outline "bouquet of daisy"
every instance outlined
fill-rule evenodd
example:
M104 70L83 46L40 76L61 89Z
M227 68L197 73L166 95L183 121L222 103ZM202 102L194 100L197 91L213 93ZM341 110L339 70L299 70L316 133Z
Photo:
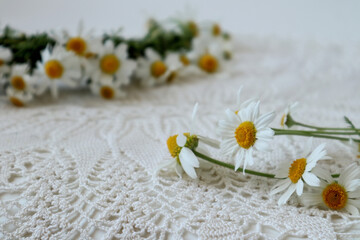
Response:
M164 21L156 21L152 19L148 25L148 31L142 39L125 39L119 31L97 37L92 30L85 31L82 22L80 22L77 32L73 34L67 31L58 32L52 31L45 33L33 35L27 35L7 27L0 31L0 88L7 96L10 102L16 106L24 106L35 97L44 94L48 89L54 98L58 98L61 87L66 86L72 88L86 87L94 94L106 99L112 99L125 96L126 88L130 85L147 87L170 83L179 78L188 77L195 74L214 74L222 71L225 61L231 58L231 42L228 34L222 30L218 24L210 22L197 23L192 20L171 19Z
M352 163L340 173L332 173L320 167L317 163L322 160L331 159L327 154L325 142L314 147L312 142L313 138L324 138L342 141L352 146L355 155L360 159L360 130L346 117L344 118L349 127L338 128L318 127L296 121L291 114L297 103L289 105L281 119L281 129L269 127L275 116L274 112L260 114L260 101L252 99L242 102L240 100L241 88L238 92L236 109L226 109L224 118L218 121L217 128L217 134L220 140L215 140L199 134L194 127L198 108L198 103L194 108L189 132L177 134L169 137L167 141L168 150L171 156L169 160L162 163L158 170L165 169L169 170L174 169L180 177L184 171L190 178L197 178L196 168L207 168L211 163L240 172L266 178L277 179L278 181L269 192L270 196L280 194L278 201L279 205L287 203L290 197L295 194L300 198L300 202L306 206L316 205L333 210L344 210L354 215L359 215L360 203L360 168L357 162ZM310 137L303 148L303 153L279 166L277 172L273 173L258 172L248 168L255 165L257 160L254 156L254 151L263 152L270 151L273 137L282 135L290 135ZM218 149L222 156L230 157L232 162L221 161L211 157L207 146ZM303 129L289 129L294 126L299 126Z

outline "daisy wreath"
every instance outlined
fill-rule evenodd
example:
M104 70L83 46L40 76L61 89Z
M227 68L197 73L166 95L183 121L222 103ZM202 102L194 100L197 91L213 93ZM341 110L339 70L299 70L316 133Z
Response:
M344 118L349 127L339 128L332 128L313 126L296 121L291 114L298 103L290 104L286 109L280 123L281 129L268 127L275 117L274 112L260 114L260 100L250 99L242 103L240 99L241 91L240 87L237 98L237 109L226 109L224 118L218 121L217 131L220 141L208 138L199 134L194 127L198 105L197 103L194 108L189 132L177 134L169 137L167 141L168 150L171 156L169 160L162 163L158 170L163 169L174 169L180 177L183 172L192 178L197 178L196 168L208 167L210 163L235 170L247 174L279 180L268 193L272 195L282 193L278 200L279 205L285 204L294 193L300 198L300 202L306 206L319 206L333 210L346 211L353 215L359 215L360 203L360 167L358 162L349 165L340 173L331 174L317 165L318 161L330 159L327 155L325 142L313 148L312 138L324 138L342 141L351 146L356 157L360 158L360 131L346 116ZM250 170L247 166L252 166L257 161L253 156L254 151L263 152L271 150L270 145L274 136L291 135L309 137L303 151L295 159L291 159L280 166L276 173L267 173ZM211 157L205 145L219 149L223 156L229 156L233 163L220 161ZM285 129L298 126L303 128L298 130L292 129Z
M94 94L108 100L125 96L126 86L133 85L148 87L169 83L180 77L188 77L195 74L215 74L223 70L225 62L231 58L232 45L228 33L224 32L218 24L214 22L197 23L192 19L173 18L163 21L157 21L153 19L148 21L148 30L144 37L137 39L133 38L129 39L122 36L120 31L104 34L100 36L93 35L93 31L86 31L81 21L76 33L51 31L47 33L27 35L8 27L0 30L0 92L6 95L10 103L18 107L26 105L36 97L49 91L54 98L58 98L61 87L65 85L70 88L87 87Z

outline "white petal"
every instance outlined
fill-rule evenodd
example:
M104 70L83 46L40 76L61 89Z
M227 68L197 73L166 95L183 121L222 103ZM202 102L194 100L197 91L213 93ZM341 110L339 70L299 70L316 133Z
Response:
M187 141L187 137L185 135L181 134L179 134L176 139L176 142L178 146L183 147L184 147Z
M360 186L360 179L357 179L349 181L347 185L345 186L344 186L347 192L348 191L352 191L350 192L357 190Z
M333 178L331 176L330 172L327 171L319 167L314 167L311 172L315 174L318 177L328 182L329 183L333 182Z
M350 198L360 198L360 189L352 192L348 192L349 199Z
M199 139L200 142L201 140L201 142L210 146L214 148L220 148L220 142L217 140L209 138L203 136L197 135Z
M270 112L270 113L265 114L261 116L255 121L255 125L259 128L262 128L267 126L273 121L275 117L275 113L274 112Z
M345 187L345 189L348 183L348 182L354 179L359 178L360 174L360 168L356 165L358 164L354 163L346 167L342 173L341 173L339 178L338 180L339 184Z
M279 181L276 185L275 184L272 188L269 194L272 195L276 194L277 193L281 192L290 186L290 184L292 184L290 180L291 179L282 179L284 180L279 180Z
M311 186L320 186L320 181L318 177L314 174L310 172L305 172L302 176L302 177L307 184Z
M234 112L229 109L225 109L227 110L225 111L228 119L231 123L231 124L235 124L235 125L239 123L240 123L240 119L238 117ZM235 132L235 129L234 130Z
M127 51L128 47L127 44L123 43L121 43L121 44L117 46L115 50L115 54L121 59L126 59L127 57Z
M180 163L179 165L176 161L175 170L176 172L179 177L182 178L182 175L183 169L180 165Z
M181 164L181 165L183 169L186 173L189 176L194 179L198 178L197 177L194 167L191 166L185 163L184 165L182 161ZM180 160L181 162L181 157Z
M199 166L199 162L196 156L189 148L185 147L183 147L179 155L180 161L183 166L183 164L198 168Z
M296 188L296 184L291 184L286 192L280 197L278 201L278 205L282 205L286 203L292 194L295 192Z
M354 206L348 203L345 207L346 210L350 213L355 216L359 215L359 210Z
M147 48L145 51L145 54L149 61L150 60L152 62L158 60L162 59L161 58L159 54L152 49L151 48Z
M238 168L242 165L243 165L244 160L245 152L242 148L241 150L237 152L235 159L235 169L233 170L237 171Z
M298 196L301 196L303 192L304 183L303 182L300 178L296 185L296 192Z
M262 141L258 139L258 141L257 139L254 145L255 149L259 151L269 151L271 149L270 144L269 145L266 141Z
M283 178L288 177L288 176L290 165L289 163L285 163L287 164L282 164L278 170L275 176L277 178Z
M300 198L302 203L306 206L312 206L321 204L323 201L322 196L320 192L316 192L312 193L303 193Z

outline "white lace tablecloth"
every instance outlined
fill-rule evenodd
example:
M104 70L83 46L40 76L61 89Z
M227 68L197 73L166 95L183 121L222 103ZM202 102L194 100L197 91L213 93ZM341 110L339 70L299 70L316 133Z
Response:
M290 102L299 101L300 106L294 115L296 119L312 124L332 126L345 126L342 116L347 115L356 125L360 127L360 48L287 41L244 38L236 43L235 58L223 74L185 79L170 85L149 89L130 89L128 99L108 102L93 96L86 90L70 90L61 92L60 100L54 101L47 95L30 106L20 109L10 106L4 98L0 100L0 239L140 239L309 239L355 239L360 237L360 218L341 212L302 207L294 196L286 206L277 206L278 196L269 196L269 191L276 181L238 173L216 166L208 170L198 170L199 179L193 180L186 176L180 178L173 172L162 172L156 177L152 176L159 163L169 156L166 146L166 140L168 136L187 130L193 105L199 101L199 131L215 138L214 127L226 108L235 105L237 88L243 84L243 99L261 97L263 112L275 110L278 114L271 127L278 127L282 111ZM274 139L272 153L257 154L254 169L273 173L278 163L294 158L307 139L299 137L288 138L281 136ZM337 142L328 142L327 149L332 158L325 167L336 173L355 159L349 148ZM214 156L222 159L215 150Z

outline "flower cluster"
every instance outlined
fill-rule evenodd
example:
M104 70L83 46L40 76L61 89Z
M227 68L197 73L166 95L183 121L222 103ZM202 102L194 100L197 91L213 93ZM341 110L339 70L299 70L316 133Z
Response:
M239 88L236 109L226 109L224 118L218 122L217 131L219 141L202 136L193 127L198 106L196 104L192 117L191 132L174 135L168 138L167 143L168 149L172 158L160 166L160 169L174 168L181 177L182 168L192 179L197 177L195 169L203 166L202 162L212 163L248 174L275 179L279 180L269 192L270 196L282 193L278 200L279 205L287 203L291 196L296 194L304 206L311 206L315 205L333 210L344 210L353 215L359 215L360 203L360 167L357 162L349 165L339 174L332 174L318 165L318 161L325 161L331 158L327 154L325 142L313 148L313 138L328 138L342 141L354 149L354 156L358 157L360 143L360 139L352 137L339 137L339 135L359 135L360 129L356 128L346 116L345 120L350 126L346 128L322 128L297 122L291 115L297 103L289 105L281 119L280 125L289 127L296 126L309 128L314 130L305 130L279 129L269 127L275 116L274 112L260 114L260 101L253 99L240 102L241 88ZM272 139L277 135L296 135L309 137L303 151L293 159L289 159L279 166L276 173L272 174L254 171L246 168L260 162L254 156L254 151L263 152L271 151ZM228 156L232 163L224 162L211 158L204 145L219 148L223 156Z
M194 73L215 74L223 69L224 62L230 58L231 46L229 35L223 31L217 23L198 24L191 20L171 19L163 22L149 21L149 30L143 39L124 39L119 32L97 36L91 31L85 31L82 23L80 23L77 32L73 34L67 31L46 33L38 35L26 36L7 27L0 35L0 86L12 104L16 106L24 106L36 96L43 95L48 89L54 98L59 97L59 89L65 86L72 88L88 86L92 93L106 99L112 99L125 96L127 85L134 84L149 87L173 82L176 78L189 76Z

